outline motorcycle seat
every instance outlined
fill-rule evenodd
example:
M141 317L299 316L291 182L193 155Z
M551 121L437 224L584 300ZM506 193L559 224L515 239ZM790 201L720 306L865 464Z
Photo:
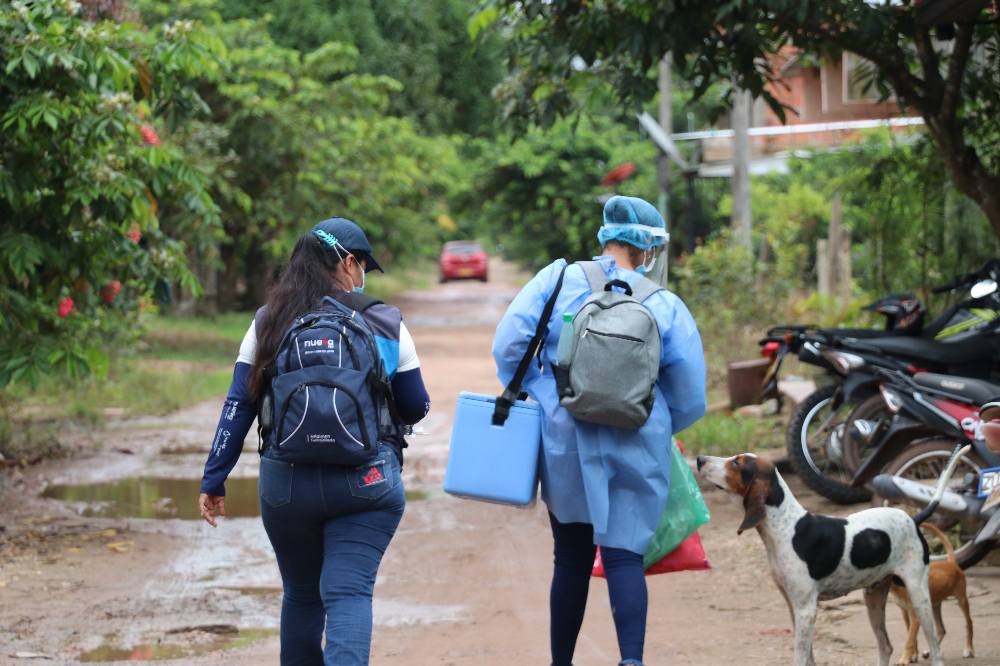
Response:
M919 385L936 391L946 393L961 398L972 404L981 405L995 398L1000 395L1000 386L981 380L934 373L916 373L913 377L914 382Z
M927 363L936 367L982 362L991 367L997 352L993 344L987 341L977 344L966 341L959 343L949 343L908 336L887 336L878 338L856 339L856 347L872 349L886 355ZM852 340L844 340L848 345L852 345Z
M830 338L847 338L864 339L894 337L900 337L902 334L881 329L836 328L822 328L817 331Z

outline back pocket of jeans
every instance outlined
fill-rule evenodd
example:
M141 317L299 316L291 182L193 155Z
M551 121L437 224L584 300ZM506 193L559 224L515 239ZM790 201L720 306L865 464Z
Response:
M355 468L348 473L348 482L351 494L357 498L374 500L380 498L392 489L395 485L398 473L393 466L392 453L384 450L381 454L370 462Z
M261 499L274 509L288 504L291 498L293 475L294 468L293 464L264 457L260 462L259 491Z

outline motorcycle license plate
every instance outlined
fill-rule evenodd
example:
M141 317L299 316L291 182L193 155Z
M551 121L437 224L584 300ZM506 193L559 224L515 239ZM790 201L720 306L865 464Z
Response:
M980 498L989 496L992 501L1000 489L1000 467L995 467L982 470L980 476L978 495Z
M999 504L1000 504L1000 487L996 487L991 493L989 497L984 504L981 511L985 511Z

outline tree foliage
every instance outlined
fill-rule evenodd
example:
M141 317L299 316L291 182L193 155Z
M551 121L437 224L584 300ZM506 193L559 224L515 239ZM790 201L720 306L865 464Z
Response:
M718 82L732 82L767 100L781 114L782 110L768 88L780 77L770 58L789 44L816 55L837 55L848 50L872 62L868 84L922 115L947 171L958 189L977 202L1000 237L1000 136L996 120L1000 115L1000 34L997 17L985 2L976 14L951 22L931 21L926 11L933 3L844 0L756 0L749 2L679 0L667 3L650 0L630 0L590 2L535 0L490 0L472 22L475 29L498 23L513 31L509 78L503 86L504 111L509 117L547 122L573 111L597 86L597 81L610 81L624 101L633 103L648 99L655 92L655 66L669 52L676 69L701 92Z
M503 244L508 255L526 266L537 268L561 256L571 260L588 259L598 252L597 231L602 222L601 195L620 194L639 195L655 199L653 147L611 119L596 116L577 124L562 119L546 130L535 127L511 142L482 143L477 184L470 189L478 205L481 223ZM639 163L637 176L612 188L601 186L601 180L613 166L627 160Z
M187 0L180 2L149 1L142 4L147 21L196 20L212 29L228 48L225 66L197 86L210 111L186 124L178 136L203 169L212 175L212 195L222 209L223 234L206 253L209 262L221 261L217 295L220 309L255 308L263 301L265 288L286 257L296 238L318 220L339 214L357 220L366 230L384 266L436 249L439 238L436 217L448 213L449 194L464 182L454 138L424 134L412 119L391 116L390 108L403 89L395 78L361 71L362 58L355 44L339 41L324 43L307 52L278 45L265 19L223 20L215 0Z
M495 106L490 90L503 76L500 39L491 35L475 44L466 30L466 21L476 3L472 0L427 0L420 2L399 2L395 0L224 0L222 7L226 18L269 16L268 27L278 45L307 53L331 41L354 45L359 55L356 68L359 73L391 76L402 84L402 91L390 99L388 109L391 114L413 118L423 129L432 132L492 133Z
M719 231L674 270L675 286L692 308L723 327L804 316L804 312L788 312L789 302L809 311L809 320L834 323L846 313L842 305L827 312L813 312L822 303L811 297L803 299L817 284L816 253L817 241L828 236L833 194L842 196L842 223L851 236L855 306L889 292L916 292L934 313L939 312L948 296L934 296L931 289L979 267L988 258L997 256L1000 246L975 204L956 191L943 170L940 156L927 138L916 135L900 137L876 131L860 143L837 152L818 152L791 160L789 173L755 177L751 187L754 236L753 251L732 245L725 222L730 212L730 194L721 195L715 202ZM769 295L767 299L733 299L730 294L755 291Z
M0 2L0 176L0 386L12 381L32 380L56 367L76 376L105 365L105 344L128 332L158 282L167 278L196 286L185 268L183 243L159 226L159 209L171 209L175 226L208 231L218 223L218 211L208 192L206 175L194 168L177 145L156 135L166 118L178 123L183 112L200 103L189 82L216 69L224 47L214 36L189 23L164 24L151 31L131 23L83 20L78 1L38 0L34 2Z
M352 217L366 228L384 266L436 248L441 236L437 218L448 214L451 195L466 182L455 138L425 134L412 118L392 116L389 108L402 89L398 80L361 70L359 50L350 42L326 42L307 52L277 45L261 19L223 20L215 0L139 1L136 11L92 12L71 1L46 0L32 3L0 2L0 64L6 73L0 84L0 305L0 385L60 368L74 376L106 366L106 351L125 345L136 330L137 311L152 303L154 290L179 283L187 294L200 292L190 266L217 291L224 308L257 306L264 289L298 236L319 220L336 214Z

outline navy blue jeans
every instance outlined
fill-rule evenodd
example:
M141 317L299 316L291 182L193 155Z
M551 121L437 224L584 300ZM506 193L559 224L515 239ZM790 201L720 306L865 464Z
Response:
M280 637L282 666L303 665L368 664L372 629L372 595L377 571L383 555L402 517L406 502L396 453L384 446L375 460L358 468L293 464L262 457L259 487L263 524L276 554L283 585ZM326 645L321 647L325 629Z
M554 572L550 596L550 641L553 666L571 666L576 643L583 620L596 551L592 525L584 523L561 523L549 512L554 540ZM601 551L622 663L641 664L643 655L648 599L643 566L643 555L626 550L601 546Z

